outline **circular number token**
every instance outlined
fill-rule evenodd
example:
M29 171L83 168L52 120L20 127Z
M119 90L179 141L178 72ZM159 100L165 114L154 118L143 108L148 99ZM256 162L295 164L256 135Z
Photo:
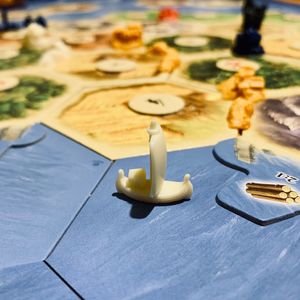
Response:
M11 76L10 77L6 76L4 77L0 77L0 91L4 91L13 88L19 84L19 78Z
M257 63L250 60L238 58L227 58L225 59L221 59L217 61L216 65L219 69L227 71L236 72L242 67L250 67L254 69L256 72L260 67L261 66Z
M175 42L176 45L186 47L201 47L207 45L209 40L207 39L209 38L201 37L197 37L189 36L191 37L186 36L188 37L180 37L176 38L174 42Z
M287 14L283 15L283 18L287 21L299 21L300 19L300 15L296 14Z
M184 100L178 96L167 94L154 93L152 94L147 94L135 96L128 104L131 109L139 113L150 115L166 115L178 112L184 108L185 104Z
M0 60L4 60L13 58L18 56L20 52L19 51L18 49L6 48L2 48L4 49L0 49Z
M136 69L136 62L126 59L106 59L99 61L96 66L96 69L103 72L110 73L118 73L131 71L135 69Z
M300 42L299 41L295 41L289 45L290 48L296 50L300 50Z
M91 35L86 35L82 34L74 35L71 34L70 36L64 37L64 40L67 44L72 45L82 45L89 44L95 42L95 37Z
M9 40L19 40L23 39L26 33L26 30L22 29L20 30L14 31L10 31L3 33L1 37L4 39Z

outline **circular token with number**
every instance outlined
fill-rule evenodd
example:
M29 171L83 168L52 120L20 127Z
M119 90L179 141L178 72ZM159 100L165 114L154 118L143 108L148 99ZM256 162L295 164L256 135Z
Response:
M283 15L283 18L287 21L299 21L300 19L300 15L296 14L287 14Z
M177 46L190 47L201 47L207 45L209 40L207 39L209 38L201 37L191 36L188 36L184 37L179 37L174 40L176 41L174 41Z
M72 45L82 45L89 44L95 42L95 37L92 35L77 34L73 35L70 32L70 36L68 36L64 37L64 40L67 44Z
M153 115L166 115L170 114L175 113L183 109L185 105L185 103L183 99L177 96L169 94L157 93L149 94L138 95L133 98L128 104L131 109L137 112L142 114Z
M300 50L300 41L295 41L289 45L290 48L296 50Z
M221 59L217 61L216 65L219 69L227 71L236 72L242 67L250 67L254 69L255 71L259 69L260 67L261 66L257 63L253 61L245 59L237 58L224 58L226 59Z
M8 48L3 48L1 49L0 47L0 60L4 60L13 58L18 56L20 52L19 51L18 49Z
M11 76L5 76L1 77L0 78L0 91L4 91L15 87L19 84L19 78Z
M4 39L9 40L19 40L23 39L26 33L26 30L22 29L20 30L14 31L10 31L3 33L1 37Z
M136 62L133 61L128 59L106 59L99 61L96 66L96 69L103 72L110 73L115 73L128 72L136 69Z

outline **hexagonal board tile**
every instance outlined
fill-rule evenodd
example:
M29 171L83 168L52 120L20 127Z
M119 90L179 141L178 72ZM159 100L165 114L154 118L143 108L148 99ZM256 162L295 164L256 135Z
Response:
M21 145L15 145L5 141L0 141L0 181L2 182L0 192L0 209L1 213L0 226L1 243L0 248L0 268L33 262L40 261L46 258L78 212L87 200L94 189L111 163L110 161L81 145L54 131L42 125L36 125L24 134L26 141ZM36 140L35 131L44 131L44 138ZM36 142L29 140L32 134Z
M218 190L227 185L229 181L241 178L237 172L220 164L214 158L210 147L168 153L167 180L181 180L184 173L189 172L194 186L194 192L190 200L174 205L152 205L140 203L116 193L115 182L119 168L125 169L143 167L148 164L148 157L138 157L116 161L60 242L47 260L51 267L84 298L119 299L135 298L140 299L232 299L232 297L251 299L257 297L264 299L272 298L283 299L288 291L291 298L296 297L300 291L299 285L294 284L300 278L297 245L299 241L299 232L300 218L295 218L265 227L259 226L215 204L215 196Z
M41 262L22 265L8 268L0 269L1 287L1 299L8 299L21 300L28 299L60 299L73 300L78 299L77 295L66 286L61 279L59 279L45 263Z
M55 118L46 121L48 125L59 130L105 155L113 159L126 157L148 153L146 129L153 118L158 120L164 130L169 150L183 149L213 144L227 137L233 137L235 132L227 128L226 115L230 103L225 101L211 99L209 95L198 90L174 84L163 83L153 84L146 83L142 85L130 85L112 88L88 90L78 98L74 98L62 108L58 110ZM128 102L135 96L154 93L170 94L181 97L185 103L183 110L173 114L161 116L152 116L137 113L128 107Z

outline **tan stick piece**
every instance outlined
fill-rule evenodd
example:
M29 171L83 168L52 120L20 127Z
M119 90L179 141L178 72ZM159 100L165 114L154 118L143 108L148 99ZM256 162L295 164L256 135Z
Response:
M287 202L283 199L275 198L266 197L268 196L257 195L253 196L255 195L252 195L253 197L265 200L273 201L282 203L286 203Z
M294 200L296 203L300 203L300 197L299 196L294 199Z
M281 199L285 200L288 196L287 193L283 192L274 191L270 190L262 190L249 188L245 190L247 191L246 192L251 194L251 195L255 197L258 196L264 196L270 198Z
M295 191L291 191L288 196L292 198L294 198L298 197L298 195Z
M291 188L289 186L276 184L272 184L254 183L248 183L246 184L247 188L253 188L255 189L266 190L281 191L287 193L291 192Z
M287 204L288 203L294 203L294 199L289 197L286 199Z

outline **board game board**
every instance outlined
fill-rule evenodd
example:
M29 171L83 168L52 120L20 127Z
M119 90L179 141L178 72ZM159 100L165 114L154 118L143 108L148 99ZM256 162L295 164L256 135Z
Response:
M250 128L237 138L237 132L227 126L226 116L231 103L220 95L216 86L234 74L229 68L235 58L230 49L241 24L240 1L154 1L81 1L30 2L26 8L12 11L9 17L19 23L28 15L35 18L41 15L47 19L49 32L63 42L62 51L30 50L23 46L24 31L0 33L0 299L269 299L299 299L300 249L300 164L300 7L292 4L271 2L261 31L266 54L260 57L248 56L246 61L257 68L257 75L265 77L266 100L256 105ZM131 199L117 191L115 184L119 169L145 168L150 174L147 128L153 119L160 124L166 138L168 154L167 178L182 180L183 174L189 173L194 189L190 199L172 204L148 204ZM143 47L127 51L117 50L111 46L111 34L118 27L126 26L134 21L143 25ZM148 55L148 49L161 40L178 51L181 65L171 72L159 72L160 61ZM171 113L151 114L151 105L162 105L161 110L173 108L155 98L163 94L184 100L184 107ZM181 13L177 22L158 22L160 8L173 6ZM100 61L119 60L129 69L124 72L106 72ZM131 108L131 99L148 95L148 113L140 113Z

